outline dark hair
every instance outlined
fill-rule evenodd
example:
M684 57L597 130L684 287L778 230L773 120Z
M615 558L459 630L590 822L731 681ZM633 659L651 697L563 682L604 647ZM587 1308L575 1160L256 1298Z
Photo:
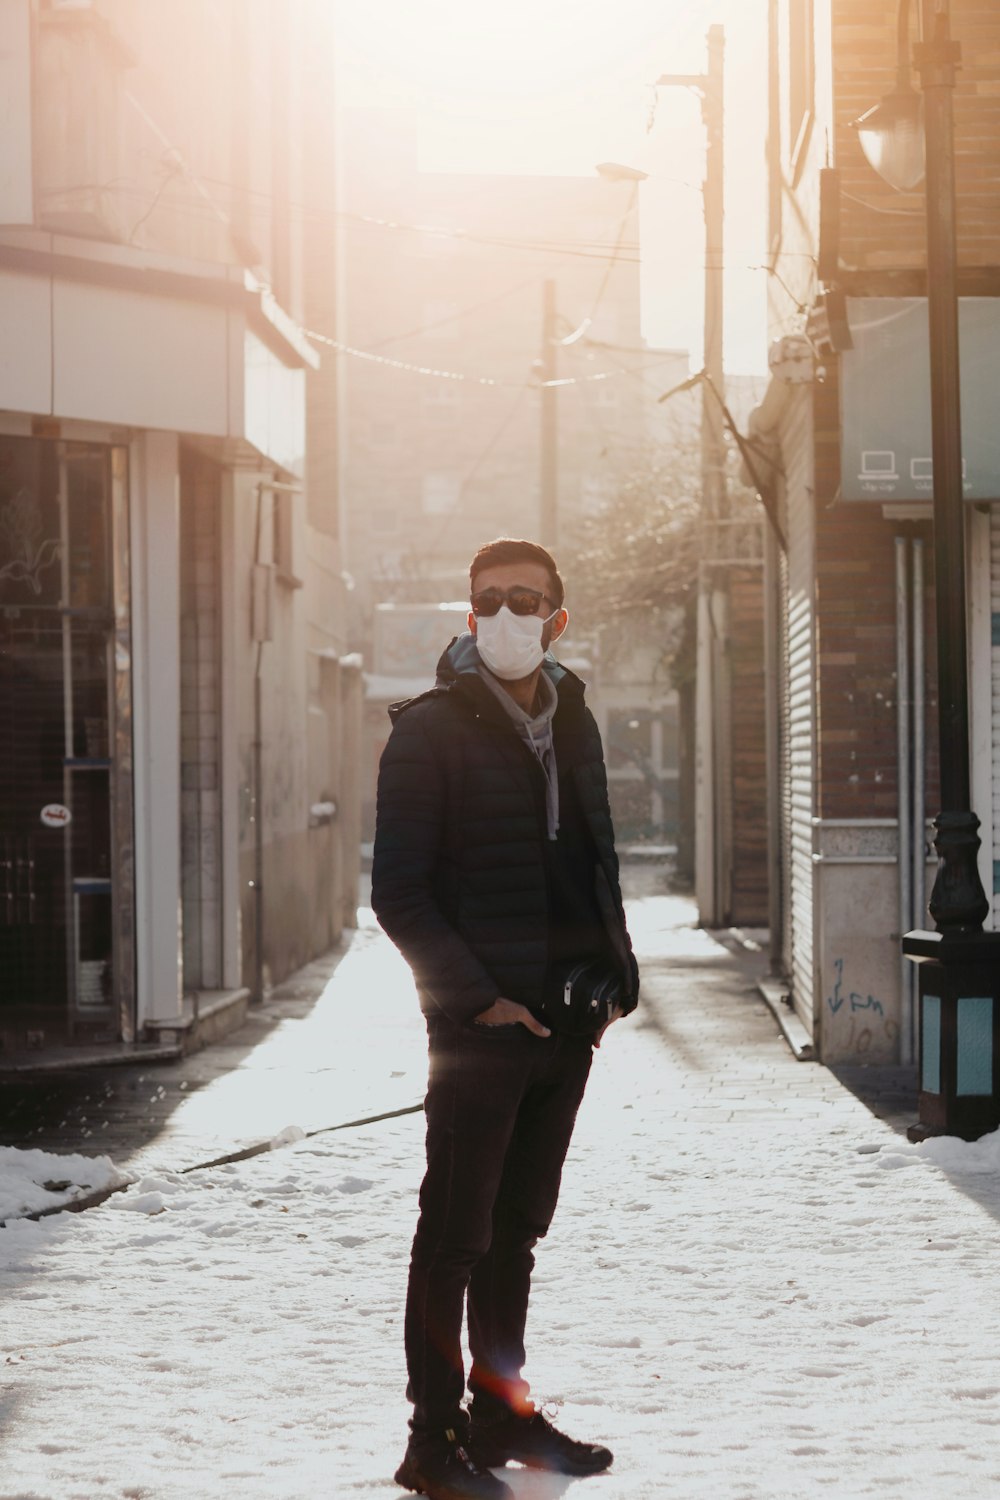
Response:
M528 540L500 537L482 546L473 557L470 567L470 589L474 590L475 580L478 574L489 567L526 561L539 564L549 572L551 583L550 599L560 609L564 600L564 585L553 557L542 545Z

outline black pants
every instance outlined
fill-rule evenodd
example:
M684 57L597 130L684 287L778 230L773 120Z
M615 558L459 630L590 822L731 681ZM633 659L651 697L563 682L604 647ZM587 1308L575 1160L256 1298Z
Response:
M591 1065L592 1049L589 1039L534 1036L522 1026L458 1026L441 1017L428 1020L430 1071L426 1102L427 1168L420 1192L420 1213L412 1252L405 1321L405 1339L414 1432L450 1426L465 1392L460 1333L467 1299L471 1364L469 1385L473 1393L515 1406L528 1394L521 1373L525 1360L524 1337L534 1246L548 1229L557 1202L562 1168Z

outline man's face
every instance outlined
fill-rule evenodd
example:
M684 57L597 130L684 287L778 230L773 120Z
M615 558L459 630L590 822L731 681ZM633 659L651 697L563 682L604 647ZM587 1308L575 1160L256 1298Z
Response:
M552 585L548 569L540 563L528 560L486 567L476 574L474 585L475 594L491 588L505 591L519 587L535 590L544 595L536 613L543 619L555 612L553 618L543 625L542 645L545 650L563 633L568 622L568 613L563 607L556 610L555 601L549 596ZM477 619L470 610L468 617L469 628L474 636L477 631Z

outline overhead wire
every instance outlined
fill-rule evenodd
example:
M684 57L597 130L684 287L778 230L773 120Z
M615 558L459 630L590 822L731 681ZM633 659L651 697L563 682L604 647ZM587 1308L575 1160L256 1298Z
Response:
M924 208L895 207L876 203L862 198L846 190L841 187L841 196L845 199L876 213L887 215L924 218L925 212Z
M625 254L615 245L604 247L600 241L521 240L514 238L473 234L440 226L415 225L366 215L356 215L344 210L334 210L332 215L314 212L298 205L306 222L330 222L331 218L347 217L355 222L390 229L428 234L439 238L545 255L574 257L625 265L641 265L641 254ZM130 186L120 179L99 183L72 184L51 191L62 194L86 191L100 191L137 199L148 205L151 196L163 198L163 184L152 191L139 185ZM190 217L213 218L223 227L228 227L228 221L216 204L206 201L203 195L182 202L172 193L164 202L165 210ZM721 268L724 272L769 270L766 266L725 262ZM171 180L176 183L192 177L191 170L182 170ZM808 252L793 252L802 258L816 259ZM640 247L635 245L627 248L638 251ZM158 200L150 209L160 206ZM704 265L691 269L706 269Z
M597 427L604 441L603 447L597 455L598 460L611 460L614 455L648 455L657 445L659 439L644 438L631 442L624 440L620 432L608 426L602 413L591 411L588 416L588 422ZM619 365L623 375L635 377L639 381L648 397L654 397L649 385L650 373L664 363L671 363L678 357L676 352L664 355L654 363L638 367L631 367L618 360L613 352L606 351L611 359ZM624 352L641 352L633 349Z
M325 211L314 210L303 202L281 201L281 211L294 211L306 223L332 225L337 220L347 220L349 225L370 226L391 230L542 254L564 254L586 259L605 260L614 252L615 246L596 240L562 241L555 239L523 240L510 236L478 234L444 225L415 224L344 209ZM203 181L184 163L178 171L174 180L190 182L196 191L182 199L178 193L171 194L166 206L172 212L195 218L210 218L229 228L229 214L204 190ZM140 200L145 206L155 191L138 181L119 178L100 182L66 184L51 191L63 194L87 191L98 191ZM249 190L224 184L221 179L207 179L244 194L251 192L265 201L269 212L277 201L274 195L264 190ZM638 255L622 256L617 257L626 263L638 263ZM630 245L629 250L638 252L638 245Z
M639 243L623 246L620 238L610 245L598 240L520 239L510 236L480 234L443 225L416 224L343 210L317 212L303 204L287 203L281 207L298 211L306 222L321 223L343 218L353 223L397 231L418 233L437 238L541 254L565 255L617 264L640 264ZM85 183L66 185L52 191L62 194L86 191L100 191L150 201L151 191L136 181L130 186L127 179L115 179L100 183ZM228 220L218 205L200 193L181 202L173 193L165 205L169 211L195 217L212 217L224 227L228 225ZM723 271L768 270L761 265L726 263L722 267ZM173 176L173 182L193 180L191 170L182 165ZM261 190L259 195L274 203L274 196ZM807 252L795 252L806 258L815 259Z
M459 309L447 315L404 332L388 336L377 341L368 347L372 353L390 344L400 342L429 332L475 314L499 303L529 286L540 284L541 277L532 276L516 284L471 306Z
M529 382L525 382L499 424L459 483L456 500L442 519L429 546L431 551L438 549L452 524L461 510L468 488L505 434L514 420L528 392L532 388Z
M503 377L473 374L418 364L360 349L313 330L304 329L305 336L314 342L333 349L340 354L407 373L416 374L426 378L433 378L486 387L519 389L522 382ZM528 383L530 388L537 389L586 385L619 378L630 372L626 367L615 370L607 370L576 376ZM651 362L649 368L664 362L673 355L661 357Z
M617 264L628 222L634 211L638 197L639 181L634 181L625 208L622 214L614 246L588 317L588 323L592 324L599 310L609 285L612 274Z

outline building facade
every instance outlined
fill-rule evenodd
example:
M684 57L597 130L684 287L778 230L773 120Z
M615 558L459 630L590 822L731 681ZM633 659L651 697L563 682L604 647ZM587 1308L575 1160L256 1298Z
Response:
M267 0L137 7L120 1L4 0L0 7L0 86L7 105L0 163L0 709L0 1044L8 1057L70 1044L180 1044L238 1020L249 997L335 941L351 909L361 671L344 649L338 540L331 423L310 425L310 400L331 405L330 381L305 330L323 298L304 247L321 232L331 259L333 183L317 53L329 44L320 6L282 7ZM307 227L300 206L311 178L327 212Z
M890 92L896 74L896 0L771 0L770 170L773 378L750 432L772 458L767 483L784 542L770 541L768 582L771 612L773 925L784 989L822 1060L911 1060L915 1044L912 966L900 961L899 934L930 923L925 907L935 869L927 820L937 808L936 709L924 192L896 193L867 165L852 122ZM962 316L974 804L982 823L981 871L987 892L997 891L998 807L994 667L1000 610L996 561L1000 524L1000 476L988 450L1000 343L996 336L1000 262L1000 17L987 0L953 0L953 30L964 52L955 99L958 230Z

